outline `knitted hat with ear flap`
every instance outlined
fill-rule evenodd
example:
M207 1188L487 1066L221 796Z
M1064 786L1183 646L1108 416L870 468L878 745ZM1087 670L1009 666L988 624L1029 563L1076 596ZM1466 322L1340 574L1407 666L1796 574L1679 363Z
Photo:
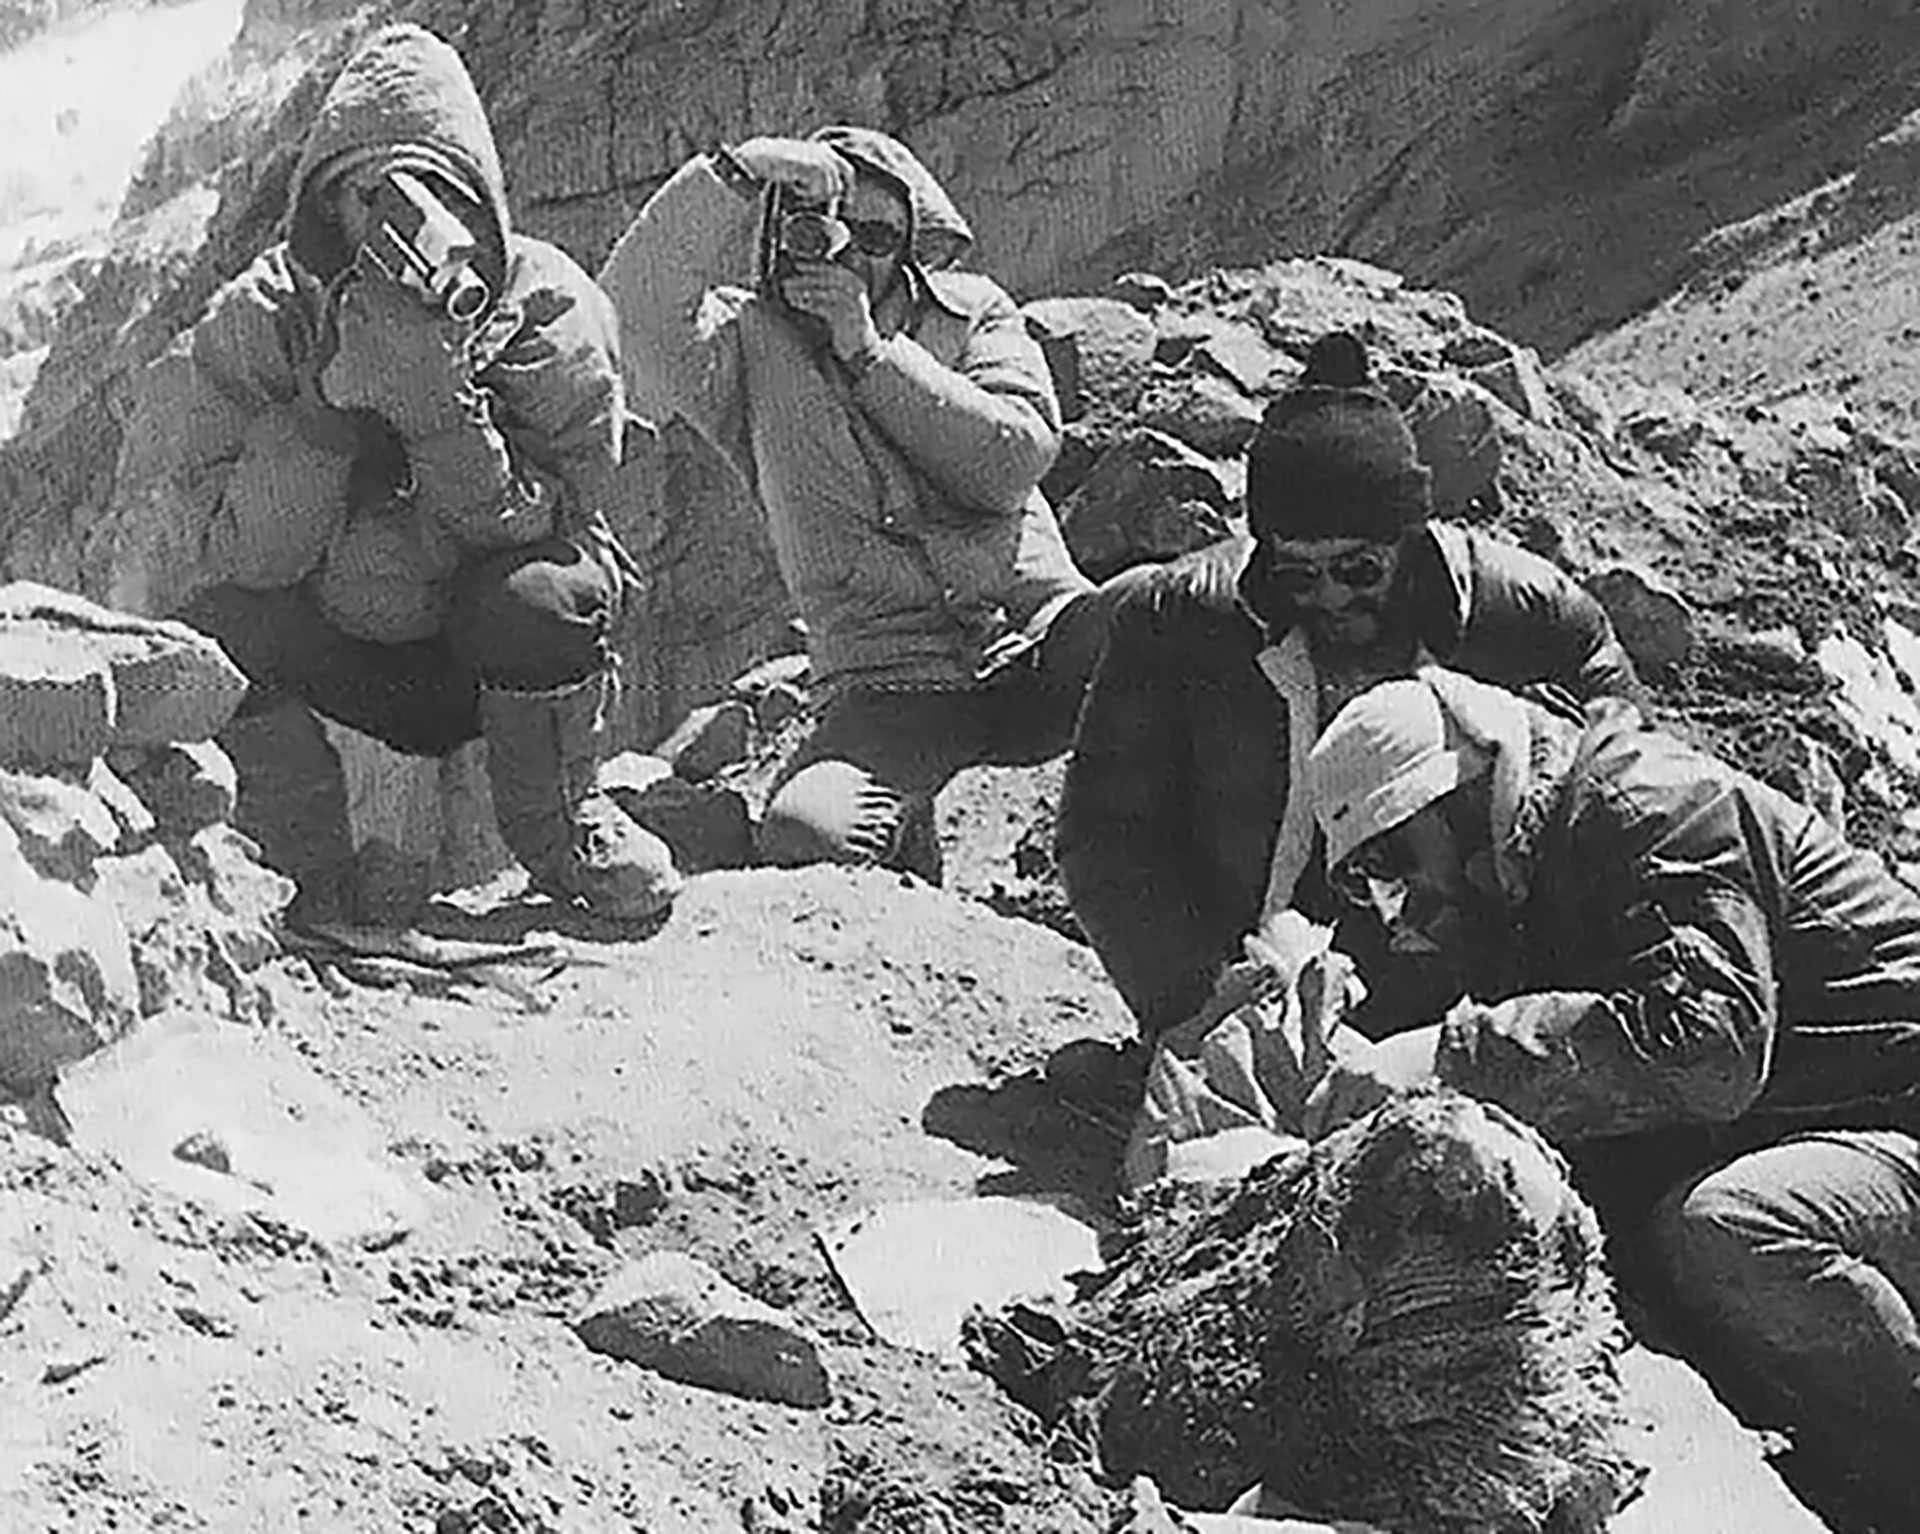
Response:
M1394 542L1407 528L1425 520L1431 509L1430 472L1419 460L1414 440L1397 406L1373 384L1367 349L1357 335L1334 331L1314 342L1297 385L1271 402L1249 448L1246 502L1251 530L1258 537L1298 541L1359 538L1377 542Z

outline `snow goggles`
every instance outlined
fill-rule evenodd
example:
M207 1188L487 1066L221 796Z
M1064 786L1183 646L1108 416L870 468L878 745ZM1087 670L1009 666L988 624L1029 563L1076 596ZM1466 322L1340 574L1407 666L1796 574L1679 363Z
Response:
M1358 550L1334 556L1324 561L1308 561L1270 554L1265 563L1265 577L1270 586L1284 596L1301 597L1317 589L1327 579L1349 590L1370 590L1385 584L1394 570L1392 550L1382 548Z

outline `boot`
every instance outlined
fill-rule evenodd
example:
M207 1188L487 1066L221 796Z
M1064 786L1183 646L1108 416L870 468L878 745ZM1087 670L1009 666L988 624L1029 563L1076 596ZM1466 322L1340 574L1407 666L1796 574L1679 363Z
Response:
M303 702L289 698L262 711L236 717L217 739L234 763L239 788L233 824L259 846L264 863L293 881L297 893L282 918L295 929L315 923L351 923L355 918L355 860L343 767L319 720Z
M600 671L582 682L544 693L482 688L480 708L494 812L504 842L528 872L534 888L559 900L579 900L596 914L623 920L644 919L668 908L683 884L667 845L626 816L597 785L606 714L615 685L611 671Z

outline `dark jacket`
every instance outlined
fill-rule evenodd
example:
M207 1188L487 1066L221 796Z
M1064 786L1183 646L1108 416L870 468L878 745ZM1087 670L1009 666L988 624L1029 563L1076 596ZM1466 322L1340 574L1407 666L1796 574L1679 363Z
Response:
M1456 1013L1442 1030L1440 1075L1475 1095L1498 1100L1559 1141L1579 1141L1742 1122L1741 1146L1762 1143L1797 1125L1908 1125L1920 1066L1920 896L1890 876L1877 856L1852 848L1813 811L1711 757L1644 726L1633 708L1603 704L1582 736L1578 754L1529 858L1510 999Z
M1197 1010L1260 913L1289 787L1286 708L1255 659L1271 639L1239 601L1236 585L1248 545L1229 541L1156 571L1117 611L1108 650L1088 692L1061 802L1055 852L1072 908L1118 988L1149 1036L1181 1021ZM1457 669L1502 685L1555 682L1581 699L1636 692L1638 683L1605 615L1593 598L1548 561L1480 534L1456 529L1451 537L1415 540L1395 595L1430 655ZM1446 544L1461 552L1450 564Z

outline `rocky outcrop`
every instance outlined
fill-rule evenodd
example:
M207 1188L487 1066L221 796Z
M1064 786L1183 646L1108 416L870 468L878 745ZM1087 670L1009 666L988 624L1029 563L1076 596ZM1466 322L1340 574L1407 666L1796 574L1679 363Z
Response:
M250 845L226 824L236 797L232 766L209 738L230 715L245 685L216 646L176 624L142 622L24 583L0 589L0 817L0 1100L31 1100L48 1089L60 1068L131 1032L141 1020L180 1007L251 1019L260 1002L252 976L276 949L272 924L290 889L254 862Z

